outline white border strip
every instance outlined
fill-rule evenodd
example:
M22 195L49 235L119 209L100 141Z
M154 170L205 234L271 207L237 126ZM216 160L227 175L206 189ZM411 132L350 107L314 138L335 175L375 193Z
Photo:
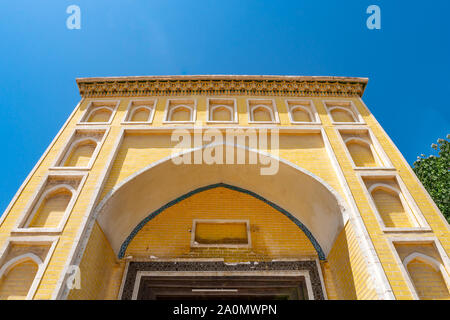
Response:
M258 276L264 277L277 276L289 277L300 276L304 276L308 295L308 300L315 300L314 297L309 271L305 270L287 271L263 271L257 270L259 271L180 271L138 271L136 277L133 290L132 300L137 300L137 297L142 277L145 276L186 276L187 273L191 276L202 277L213 277L236 276L249 276L253 277Z

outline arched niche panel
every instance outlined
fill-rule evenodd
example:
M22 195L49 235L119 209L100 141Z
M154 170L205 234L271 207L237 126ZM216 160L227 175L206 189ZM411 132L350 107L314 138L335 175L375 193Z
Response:
M79 129L77 128L73 133L58 156L53 166L53 169L61 168L76 167L82 169L89 169L92 165L98 153L106 135L109 129L97 128L87 128Z
M278 115L276 107L274 100L270 99L247 99L247 103L249 115L249 122L262 123L279 123Z
M135 122L148 122L150 118L151 112L152 111L148 108L144 107L136 107L133 111L131 116L130 121Z
M187 123L185 122L191 123L195 121L196 111L196 101L192 99L168 99L167 104L165 118L165 122L174 122Z
M291 109L291 113L293 121L298 122L313 122L312 116L311 116L310 112L303 107L297 106L292 108Z
M272 122L274 121L272 111L269 107L262 105L258 105L260 106L256 106L251 109L251 113L253 121L258 122Z
M90 113L87 119L87 122L97 122L101 123L105 122L106 123L110 121L113 112L112 108L108 107L97 107Z
M338 107L328 109L330 110L330 114L334 122L340 122L345 123L350 122L357 122L356 118L353 113L353 112L347 109L348 108Z
M178 106L172 110L171 111L169 117L169 121L174 121L187 122L192 121L192 109L186 106Z
M371 148L369 144L361 139L350 139L346 141L346 145L349 152L356 167L377 167L378 164L374 156Z
M318 118L317 112L314 106L313 100L306 100L289 99L285 101L288 112L289 118L292 123L312 123L316 124L320 122Z
M40 265L42 264L42 260L31 252L11 259L0 268L0 300L24 300L28 298L29 293L34 281Z
M356 128L352 129L348 128L342 129L341 127L338 131L355 167L366 168L379 168L383 167L388 168L393 168L389 158L386 154L376 138L368 128Z
M378 185L373 188L371 188L370 192L373 200L376 206L378 212L385 226L391 228L409 228L413 227L408 214L401 200L399 192L393 188L386 185Z
M207 107L208 115L207 122L228 123L237 123L237 116L236 101L235 99L219 98L207 98Z
M54 172L49 174L45 177L25 208L23 214L17 223L15 231L20 232L60 232L64 226L74 205L80 189L87 177L86 173L65 172L65 173Z
M119 101L115 100L94 100L89 103L80 121L80 124L107 124L111 122L117 108Z
M71 200L74 194L74 189L69 186L58 186L49 190L42 195L39 201L36 205L34 211L30 216L30 218L24 227L31 228L54 228L58 227L65 214Z
M156 99L134 99L129 102L128 110L123 121L126 123L150 123L152 122L156 105Z
M406 257L403 262L412 282L418 298L424 300L433 300L437 299L442 300L450 300L449 284L447 283L448 275L447 271L441 263L435 259L424 254L415 252Z
M63 163L65 167L86 167L88 166L97 146L97 142L92 139L84 139L73 143Z
M223 122L232 122L233 120L233 110L231 107L222 105L224 106L216 106L211 109L211 119L212 121Z

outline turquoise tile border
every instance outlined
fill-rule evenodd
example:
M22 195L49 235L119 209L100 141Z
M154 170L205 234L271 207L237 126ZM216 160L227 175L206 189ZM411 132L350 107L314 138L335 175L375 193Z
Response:
M223 183L218 183L196 189L185 194L169 202L150 214L137 225L122 244L118 255L119 259L122 259L129 244L139 231L151 220L166 209L198 193L208 190L221 187L244 193L264 202L283 214L296 224L306 235L316 250L320 260L325 260L325 255L321 247L313 235L304 224L287 211L270 201L251 191L241 188Z

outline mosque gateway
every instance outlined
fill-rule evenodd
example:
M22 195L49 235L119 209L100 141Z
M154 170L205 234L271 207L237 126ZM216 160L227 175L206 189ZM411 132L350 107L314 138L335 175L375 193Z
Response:
M362 97L368 80L364 78L280 76L213 76L167 76L88 78L77 79L81 100L23 184L0 219L0 299L307 299L450 299L450 227L397 148L363 102Z

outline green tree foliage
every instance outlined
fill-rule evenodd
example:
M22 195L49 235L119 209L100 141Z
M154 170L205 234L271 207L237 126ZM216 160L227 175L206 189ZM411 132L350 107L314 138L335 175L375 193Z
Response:
M442 139L438 139L437 144L432 144L431 147L438 152L438 156L432 155L426 157L422 154L414 163L413 169L415 173L429 193L449 223L450 223L450 140L450 133L447 137L447 140Z

